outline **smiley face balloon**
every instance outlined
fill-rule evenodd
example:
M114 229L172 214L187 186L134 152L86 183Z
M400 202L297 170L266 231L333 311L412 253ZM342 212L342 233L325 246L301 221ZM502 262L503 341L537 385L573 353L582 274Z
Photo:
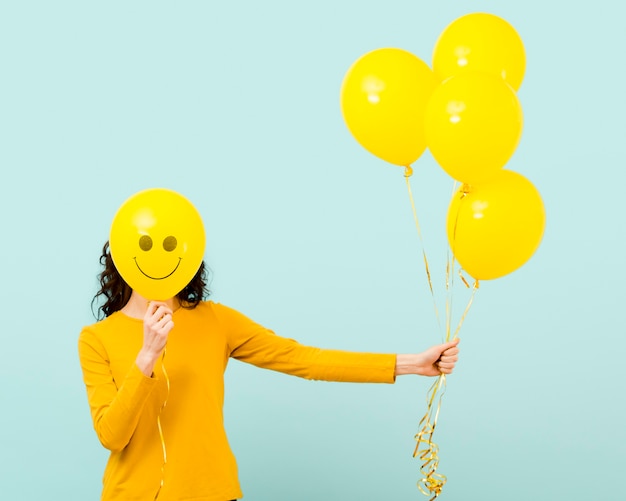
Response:
M197 272L202 262L205 248L205 234L201 216L192 204L185 197L171 190L157 188L139 192L129 198L118 210L111 225L109 241L111 256L116 267L122 277L130 287L142 296L150 300L166 300L175 296L188 284Z

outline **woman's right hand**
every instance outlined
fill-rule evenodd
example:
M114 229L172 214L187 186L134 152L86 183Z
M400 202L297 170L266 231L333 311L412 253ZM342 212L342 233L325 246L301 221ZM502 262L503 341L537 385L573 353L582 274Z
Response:
M148 305L143 321L144 339L142 348L137 357L136 363L140 370L147 376L151 376L155 365L166 345L169 333L174 326L172 318L173 313L166 303L156 301L152 301Z

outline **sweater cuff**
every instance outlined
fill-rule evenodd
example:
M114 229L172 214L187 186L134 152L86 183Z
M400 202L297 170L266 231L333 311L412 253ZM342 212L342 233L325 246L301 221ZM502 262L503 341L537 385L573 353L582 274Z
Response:
M133 363L123 383L125 390L134 395L138 394L147 397L154 387L158 382L158 378L146 376L139 368L136 363Z

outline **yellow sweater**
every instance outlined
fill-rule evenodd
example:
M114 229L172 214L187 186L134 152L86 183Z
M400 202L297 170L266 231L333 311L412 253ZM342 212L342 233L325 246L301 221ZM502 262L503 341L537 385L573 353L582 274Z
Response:
M350 382L394 382L395 355L356 353L307 347L292 340L280 337L234 310L214 302L203 302L194 309L178 309L174 314L175 326L169 336L164 365L170 384L170 394L160 363L156 364L153 377L146 377L134 363L143 341L143 323L120 312L82 330L79 339L79 355L94 427L102 445L111 451L103 479L102 501L153 501L162 479L164 483L158 501L225 501L242 497L235 459L228 444L223 422L224 380L223 375L230 357L262 367L309 379ZM162 476L163 454L157 423L162 404L168 399L160 417L168 457Z

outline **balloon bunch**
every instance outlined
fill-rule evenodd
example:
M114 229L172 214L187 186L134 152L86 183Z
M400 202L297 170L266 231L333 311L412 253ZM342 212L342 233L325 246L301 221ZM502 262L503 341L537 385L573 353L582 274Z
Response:
M480 280L495 279L511 273L527 262L539 246L545 226L545 213L540 194L530 181L520 174L504 169L520 141L523 123L522 109L517 94L525 72L525 50L520 36L508 22L497 16L485 13L471 13L454 20L441 33L434 47L432 68L412 53L398 48L381 48L365 54L352 65L346 74L341 89L341 110L349 131L364 148L386 162L404 167L416 224L421 237L409 182L413 164L428 148L438 164L455 182L454 194L448 206L446 232L453 257L465 272L474 278L472 297L453 336L457 334L471 304ZM437 498L446 479L436 472L439 460L437 447L432 441L446 376L442 375L429 391L428 410L420 424L415 454L424 460L421 470L424 477L418 485L423 493ZM428 283L433 291L428 263L424 253ZM446 340L450 340L449 311ZM445 283L448 290L449 269Z

